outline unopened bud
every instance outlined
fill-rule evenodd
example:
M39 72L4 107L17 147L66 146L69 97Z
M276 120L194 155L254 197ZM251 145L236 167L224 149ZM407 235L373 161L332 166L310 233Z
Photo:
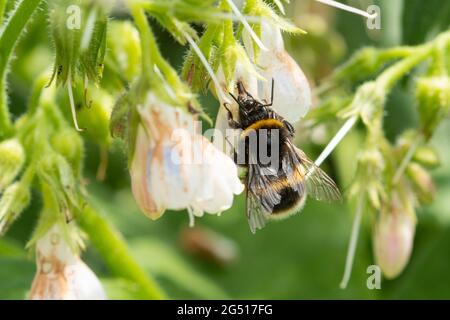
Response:
M418 163L426 167L431 169L435 168L439 166L441 162L439 156L435 150L431 147L425 146L420 146L416 151L413 157L413 160Z
M20 214L28 205L30 201L31 197L29 189L22 184L17 182L8 187L5 191L1 197L0 202L0 235L3 235Z
M417 81L416 94L418 102L418 108L422 129L426 138L430 138L439 123L449 114L450 108L450 78L442 76L443 77L432 77L422 78Z
M51 140L52 146L57 152L64 156L74 169L74 172L81 173L82 159L84 151L83 141L79 134L73 129L69 128L63 130L52 136Z
M411 202L407 199L401 200L396 193L391 197L391 202L384 205L376 222L374 232L374 249L376 262L380 267L386 278L391 279L396 277L402 272L409 261L413 246L413 242L416 222L415 215Z
M375 209L379 209L381 206L381 202L385 197L385 192L382 183L382 176L385 166L385 162L382 155L378 149L374 148L365 150L359 154L358 160L357 179L350 190L350 194L352 197L356 197L363 193L367 193L370 203Z
M9 139L11 140L6 140L0 143L0 192L10 184L15 178L19 172L21 170L25 160L25 153L23 147L17 139Z
M121 77L123 77L129 81L133 80L140 72L141 60L141 48L139 34L133 24L127 21L111 21L108 27L107 45L108 49L108 55L114 62L115 67L117 67L117 71Z
M114 99L105 91L94 87L90 87L88 93L87 93L89 101L87 101L90 107L88 108L81 108L77 113L79 122L81 126L87 129L85 133L93 141L101 145L108 145L111 139L109 127L111 114L114 103Z
M423 167L416 163L410 163L407 168L406 173L413 183L420 201L427 203L429 203L433 200L436 190L432 179L430 175Z

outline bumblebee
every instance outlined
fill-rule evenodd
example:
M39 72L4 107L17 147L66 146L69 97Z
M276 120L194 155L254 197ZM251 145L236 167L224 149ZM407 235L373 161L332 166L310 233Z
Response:
M333 180L310 160L303 151L294 146L293 141L295 130L291 124L272 109L274 84L272 80L272 94L270 103L264 103L256 99L246 90L240 81L237 85L238 93L237 97L230 93L238 106L238 120L234 119L228 104L224 104L227 114L229 126L240 131L237 143L233 148L235 163L246 172L243 178L246 189L246 212L249 225L252 233L263 228L268 220L276 220L283 219L300 211L303 206L308 195L320 201L336 201L341 199L339 190Z

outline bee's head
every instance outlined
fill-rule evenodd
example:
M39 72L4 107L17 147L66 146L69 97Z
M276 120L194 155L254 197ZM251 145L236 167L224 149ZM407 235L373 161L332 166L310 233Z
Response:
M238 98L234 97L230 92L231 95L238 104L241 111L245 113L251 113L252 111L261 109L262 104L251 95L245 88L242 82L240 80L237 84L238 94Z

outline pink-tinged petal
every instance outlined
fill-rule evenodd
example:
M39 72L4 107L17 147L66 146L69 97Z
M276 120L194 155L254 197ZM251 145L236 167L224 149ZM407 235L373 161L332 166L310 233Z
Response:
M55 224L36 244L36 253L37 271L30 292L29 298L33 300L101 300L106 299L106 295L99 280L89 267L74 253L65 241L59 226Z
M374 248L376 261L385 276L390 279L397 277L405 268L409 261L413 246L416 222L414 213L404 206L395 195L389 208L383 208L378 221L376 223L374 233Z
M137 134L135 153L131 164L130 173L132 185L132 192L141 211L153 220L160 218L164 212L164 208L158 205L155 201L152 194L149 191L147 183L150 173L147 165L147 161L149 146L150 143L143 128L139 126Z

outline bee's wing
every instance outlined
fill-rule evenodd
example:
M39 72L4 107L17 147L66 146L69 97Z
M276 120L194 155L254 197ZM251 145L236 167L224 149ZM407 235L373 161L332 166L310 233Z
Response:
M250 229L253 234L258 230L264 228L266 224L267 217L271 213L267 211L261 205L259 197L252 192L247 189L247 196L246 209L247 217Z
M335 201L341 201L341 195L339 190L335 183L325 172L315 165L313 161L308 158L304 152L292 145L293 148L295 148L301 164L305 170L305 174L307 194L319 201L326 201L330 202Z
M267 218L268 218L273 210L273 207L280 202L281 197L274 189L269 186L269 178L273 173L264 171L270 170L270 168L265 168L258 165L249 165L247 177L247 193L246 210L248 222L252 233L254 233L265 226Z

